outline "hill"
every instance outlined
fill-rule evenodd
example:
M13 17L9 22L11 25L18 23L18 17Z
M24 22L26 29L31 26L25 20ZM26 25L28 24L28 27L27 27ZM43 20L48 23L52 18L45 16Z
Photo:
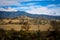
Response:
M41 17L49 19L60 19L60 16L53 16L49 15L37 14L32 14L22 11L11 12L1 11L0 12L0 19L3 18L15 18L19 16L26 16L34 18L38 18Z

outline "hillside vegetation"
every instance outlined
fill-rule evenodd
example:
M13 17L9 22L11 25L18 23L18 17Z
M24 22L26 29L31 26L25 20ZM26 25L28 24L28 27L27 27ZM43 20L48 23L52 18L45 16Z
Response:
M51 28L50 21L50 20L42 18L43 17L37 18L32 18L25 16L21 16L16 18L11 18L1 19L0 22L0 28L6 29L9 30L13 28L13 29L18 30L22 30L20 29L24 30L26 29L29 30L27 29L32 30L36 30L34 31L38 30L45 31L49 30L50 26Z
M23 16L15 18L11 18L1 19L0 22L0 40L60 40L60 20L56 20L52 19L53 20L42 18L31 18L26 16Z

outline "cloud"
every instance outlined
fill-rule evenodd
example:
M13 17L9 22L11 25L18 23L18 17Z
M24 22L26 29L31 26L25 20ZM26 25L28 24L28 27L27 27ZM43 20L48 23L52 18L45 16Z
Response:
M20 10L20 11L25 11L32 14L46 14L46 15L56 15L56 16L59 16L60 15L60 4L57 3L57 4L51 3L51 2L49 3L48 2L47 3L45 2L45 4L44 3L40 3L40 2L30 2L33 1L33 0L0 0L0 6L11 6L12 5L14 6L14 5L18 7L12 8L12 7L9 7L7 9L4 9L4 8L0 8L0 11L17 11L17 10ZM56 0L34 0L34 1L56 1ZM42 5L46 5L46 6L42 6ZM47 5L48 4L48 5Z
M13 1L15 0L0 0L0 6L4 6L13 5L20 5L18 1L20 0L15 1L17 0Z
M13 8L9 7L7 9L1 8L0 7L0 11L19 11L17 10L21 11L24 11L31 14L40 14L51 15L56 16L60 16L60 7L59 6L60 4L57 5L53 4L49 4L51 5L44 6L38 5L40 6L34 5L26 6Z
M36 7L34 6L32 7L33 6L29 7L31 9L25 11L32 14L42 14L49 15L60 16L60 7L57 7L57 5L49 5L48 6L44 6Z
M1 8L0 7L0 11L5 11L9 12L14 11L12 12L19 11L13 8L9 7L7 9Z
M0 0L0 6L7 6L12 5L21 6L22 4L20 3L24 2L35 1L54 1L52 0ZM31 2L30 4L32 5Z

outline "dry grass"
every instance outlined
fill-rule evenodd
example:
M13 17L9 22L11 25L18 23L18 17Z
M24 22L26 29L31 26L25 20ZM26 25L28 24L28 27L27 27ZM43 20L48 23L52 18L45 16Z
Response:
M37 30L46 31L52 26L48 24L44 25L30 25L29 24L30 28L29 30L33 30L36 31ZM15 30L21 30L21 26L23 25L15 24L9 24L5 25L0 25L0 28L2 28L6 30L11 30L13 28Z

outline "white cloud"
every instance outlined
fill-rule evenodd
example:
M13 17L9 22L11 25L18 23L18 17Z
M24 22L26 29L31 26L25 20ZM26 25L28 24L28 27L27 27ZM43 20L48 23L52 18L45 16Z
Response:
M18 1L10 0L0 0L0 6L4 6L13 5L20 5Z
M9 12L13 11L14 12L18 10L15 9L10 7L6 8L8 9L0 8L0 11L5 11Z
M56 5L53 4L46 6L34 6L34 5L27 7L29 6L20 7L14 8L10 8L10 7L7 9L0 8L0 10L3 9L5 11L17 11L18 10L27 12L31 14L44 14L49 15L60 16L60 7L57 7L60 5Z
M19 3L24 2L29 0L0 0L0 6L8 6L13 5L20 6L21 4Z
M18 5L20 6L21 4L19 3L23 2L34 1L54 1L52 0L0 0L0 6L4 6L13 5L19 6ZM31 3L31 5L32 5L32 4Z
M15 4L13 5L19 4L19 2L29 1L27 0L0 0L0 5L10 5Z
M46 7L50 8L57 7L59 5L51 4L46 6Z
M32 14L44 14L49 15L60 16L60 7L58 7L55 5L50 5L47 7L48 6L42 7L44 6L36 7L35 6L31 7L33 6L29 7L31 9L25 11ZM49 8L50 7L52 8Z

